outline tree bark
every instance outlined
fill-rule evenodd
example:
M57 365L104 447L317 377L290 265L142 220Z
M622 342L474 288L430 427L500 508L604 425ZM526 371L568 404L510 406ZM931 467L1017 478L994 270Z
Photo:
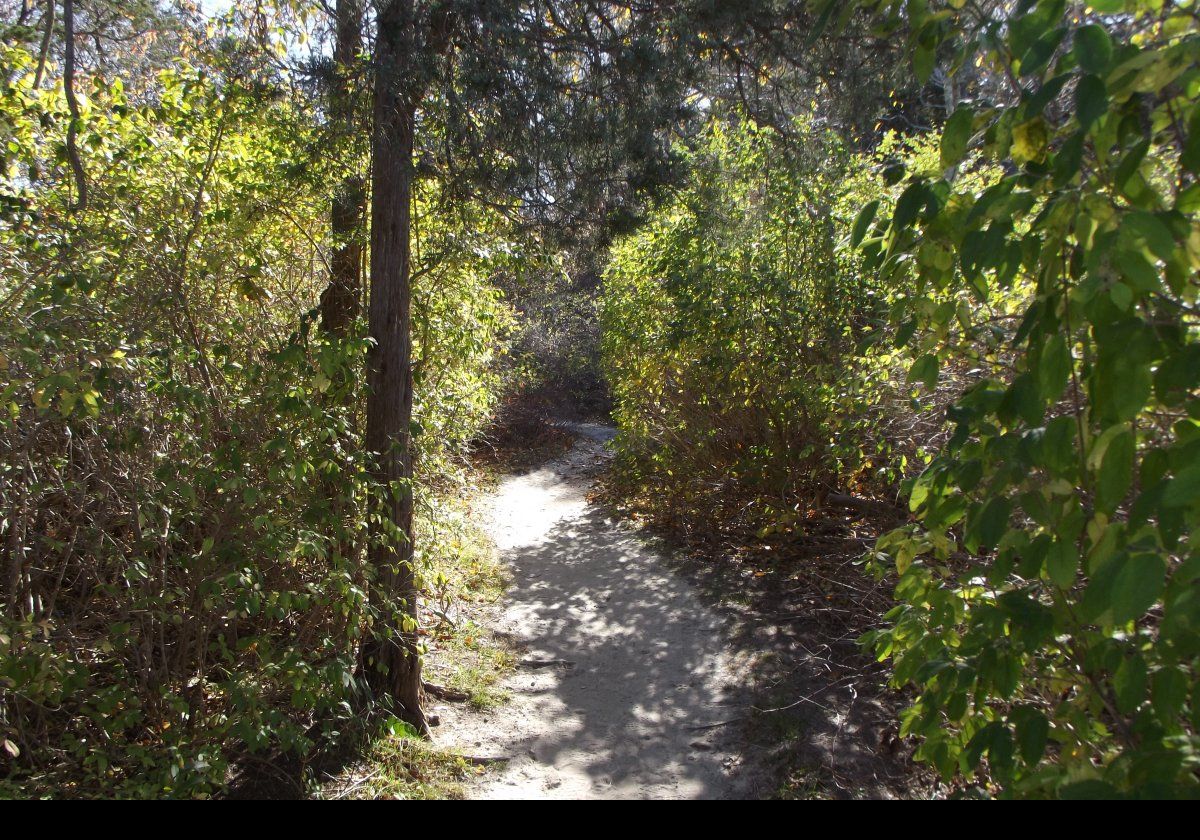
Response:
M331 230L334 246L331 260L329 284L321 296L320 307L322 328L329 335L343 337L348 334L359 312L362 237L365 207L365 183L356 173L346 176L336 188L331 207ZM353 77L358 55L362 47L362 0L338 0L336 8L336 39L334 53L334 78L330 98L330 112L333 132L342 145L356 131Z
M391 701L397 714L424 734L429 731L421 705L421 668L416 627L418 592L413 556L413 467L410 437L413 402L410 263L412 165L416 95L405 87L412 78L412 0L394 0L379 11L375 61L370 292L368 320L373 345L367 354L368 389L365 445L375 460L375 476L386 496L381 500L388 523L374 525L369 556L376 575L372 599L382 613L364 644L362 656L368 682L377 697Z
M67 157L76 183L76 197L70 208L72 212L83 213L87 209L89 198L86 172L81 159L77 141L78 131L81 120L81 114L75 90L75 53L74 0L64 0L63 8L64 40L64 55L63 84L70 118L66 139L66 147Z
M34 91L40 90L45 71L53 34L56 7L55 0L48 0L44 21L44 32L39 53L39 58L33 86Z

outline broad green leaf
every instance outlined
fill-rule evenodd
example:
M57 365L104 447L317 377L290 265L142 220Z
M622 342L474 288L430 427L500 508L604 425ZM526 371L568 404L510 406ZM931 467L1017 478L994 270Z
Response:
M966 153L973 129L974 110L964 106L957 108L947 121L943 130L940 153L941 168L945 169L955 166L961 162Z
M1102 80L1094 75L1085 75L1078 80L1075 96L1077 115L1081 126L1087 128L1103 116L1108 110L1108 98L1107 91Z
M1074 416L1067 415L1054 418L1048 423L1042 439L1041 463L1054 475L1059 476L1074 474L1079 467L1080 461L1078 438L1079 438L1079 424Z
M1182 711L1188 692L1188 680L1178 668L1169 665L1161 668L1151 676L1151 697L1156 712L1163 721L1170 721Z
M924 354L915 361L908 372L907 382L919 382L929 389L933 389L937 384L939 364L937 356L933 354Z
M919 182L912 184L905 190L897 201L893 215L893 230L903 230L909 227L916 219L919 212L928 205L930 199L929 190L925 183Z
M932 75L936 62L936 53L933 47L921 45L917 47L913 55L913 59L914 69L917 77L922 83L927 82Z
M1013 129L1011 152L1014 161L1019 164L1039 163L1045 160L1049 142L1049 135L1046 123L1040 116L1017 125Z
M974 529L978 538L980 547L986 549L994 548L1000 541L1007 529L1009 517L1011 512L1011 504L1007 498L998 496L990 499L983 506L978 516L978 524Z
M1159 274L1141 253L1130 250L1119 250L1116 254L1115 258L1117 265L1129 286L1143 293L1159 293L1163 291Z
M865 204L858 214L853 225L850 241L851 247L856 247L861 243L870 224L873 220L880 204L880 200L876 199Z
M1079 555L1074 544L1066 540L1055 540L1047 552L1045 562L1048 576L1054 584L1064 589L1069 588L1075 584L1077 576Z
M1071 354L1064 336L1060 333L1055 333L1046 342L1042 349L1038 366L1039 385L1042 395L1049 400L1056 400L1066 385L1071 372Z
M1118 709L1123 712L1129 713L1135 710L1146 697L1147 671L1145 660L1139 655L1135 655L1125 659L1118 668L1113 679Z
M1193 115L1188 124L1188 131L1180 159L1180 163L1191 173L1200 175L1200 108L1193 109Z
M1092 375L1092 397L1102 417L1118 422L1131 420L1144 408L1153 388L1149 366L1127 355L1106 357L1098 364Z
M1044 714L1035 709L1023 709L1017 720L1016 731L1019 753L1023 761L1028 765L1034 765L1042 758L1049 736L1049 721Z
M1168 483L1162 499L1162 504L1167 507L1188 507L1200 500L1200 463L1194 463L1177 473Z
M1076 30L1074 36L1074 51L1080 66L1085 72L1102 76L1108 69L1113 53L1112 41L1105 28L1098 24L1089 24Z
M1121 624L1139 618L1154 604L1163 591L1166 571L1165 564L1161 557L1151 554L1137 554L1125 559L1117 572L1113 585L1112 602L1114 623Z
M1112 513L1128 491L1132 482L1135 444L1132 433L1126 429L1122 429L1106 446L1097 476L1096 487L1096 509L1107 514Z

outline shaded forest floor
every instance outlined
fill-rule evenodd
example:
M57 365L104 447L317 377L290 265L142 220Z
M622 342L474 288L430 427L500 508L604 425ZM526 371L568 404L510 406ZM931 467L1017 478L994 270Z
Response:
M724 617L731 644L749 663L744 675L753 701L739 713L748 752L754 755L769 786L759 794L773 798L928 798L942 793L934 776L911 760L912 749L899 738L898 714L907 699L886 685L887 668L863 653L856 639L882 622L882 615L892 607L889 581L875 581L861 570L862 555L889 523L854 513L831 510L806 525L803 535L772 539L721 535L716 528L688 529L653 505L629 500L615 484L603 483L596 492L597 500L644 524L644 532L655 537L675 572L689 580L707 604Z

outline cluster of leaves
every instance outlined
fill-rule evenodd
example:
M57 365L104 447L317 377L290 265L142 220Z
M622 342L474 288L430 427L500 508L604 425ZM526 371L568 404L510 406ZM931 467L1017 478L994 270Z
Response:
M1190 537L1200 515L1200 345L1197 341L1200 183L1200 29L1193 3L1105 0L1085 10L1055 0L1025 1L994 18L960 2L936 12L907 4L919 71L929 73L933 55L951 55L952 72L975 67L1008 81L1007 99L966 101L948 117L941 143L943 177L910 176L890 214L868 204L854 229L870 270L898 289L892 312L897 341L913 358L910 378L929 387L964 365L974 373L948 410L952 433L933 463L906 488L917 523L882 537L876 555L899 575L890 627L865 639L881 657L893 659L895 682L915 686L918 698L904 716L903 732L921 737L919 753L947 777L981 770L1008 796L1195 796L1200 762L1200 559ZM982 189L955 176L972 146L1004 170Z
M324 337L313 322L316 302L328 278L328 165L322 158L318 119L285 93L183 63L154 77L135 100L118 81L90 78L78 91L82 106L77 132L91 186L88 211L74 214L64 144L69 118L61 86L33 87L36 59L19 47L0 48L0 265L0 369L0 566L0 763L6 788L24 794L210 795L228 783L230 762L251 752L283 750L304 754L358 718L358 639L376 615L397 605L371 603L364 537L381 493L372 484L361 446L360 383L366 344L359 329L340 341ZM504 241L496 220L488 216L425 225L414 306L422 364L417 393L421 456L419 530L444 532L431 490L451 479L453 458L489 414L496 381L491 367L508 312L488 283L494 255L461 247L453 260L432 258L455 242Z
M858 255L841 246L861 205L879 192L873 171L902 159L918 169L936 172L936 147L927 142L907 145L892 136L875 153L852 153L834 134L797 119L790 128L788 142L735 116L713 119L690 156L691 180L652 213L644 226L613 246L602 299L604 361L615 399L621 477L694 518L764 533L792 529L832 491L892 483L919 448L896 449L901 436L881 433L885 402L903 398L903 373L895 380L901 354L880 343L887 316L888 289L862 271Z

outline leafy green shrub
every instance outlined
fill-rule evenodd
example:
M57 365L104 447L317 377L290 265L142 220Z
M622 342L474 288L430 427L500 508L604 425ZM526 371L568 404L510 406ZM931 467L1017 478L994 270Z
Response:
M234 759L282 750L306 756L318 740L356 724L358 637L386 604L369 604L364 533L376 497L362 453L359 381L367 342L357 332L341 341L325 338L312 320L326 278L328 173L315 116L277 90L239 87L235 76L179 64L133 101L118 83L96 79L86 88L79 137L91 186L88 210L73 214L63 140L68 119L61 88L34 91L32 56L7 46L0 51L0 146L4 169L0 200L0 364L6 375L0 394L0 763L5 794L202 796L222 790ZM414 310L418 327L421 528L436 531L440 509L428 497L452 477L453 457L485 420L495 394L494 358L508 310L489 286L489 255L467 249L453 259L432 259L438 240L501 239L500 228L471 218L458 230L426 224Z
M828 132L798 122L796 145L782 148L771 135L739 120L713 120L690 160L692 179L651 214L645 226L613 246L602 302L604 357L616 404L622 470L629 479L671 499L679 508L708 511L724 508L724 522L746 493L760 502L747 522L759 528L806 510L839 484L838 454L861 442L836 425L831 406L850 393L842 388L850 351L882 314L878 290L864 280L853 255L837 248L846 224L864 197L853 190L870 182L854 174L861 162Z
M909 4L908 26L919 71L943 54L958 71L974 66L1009 86L1008 96L962 104L948 119L940 146L946 177L910 176L892 211L874 217L868 206L857 228L870 267L887 283L909 288L892 310L898 343L913 357L910 378L932 388L947 371L969 366L975 373L948 410L952 433L935 460L907 488L918 522L882 537L876 555L899 574L891 627L865 640L894 662L894 681L915 686L918 697L904 717L903 732L921 737L919 754L948 777L985 770L1007 796L1196 796L1200 697L1200 562L1190 536L1200 514L1200 347L1197 343L1200 167L1200 37L1193 8L1145 2L1092 2L1089 15L1045 0L1021 3L995 21L971 4L929 13ZM965 151L974 144L1004 172L986 189L954 177Z

